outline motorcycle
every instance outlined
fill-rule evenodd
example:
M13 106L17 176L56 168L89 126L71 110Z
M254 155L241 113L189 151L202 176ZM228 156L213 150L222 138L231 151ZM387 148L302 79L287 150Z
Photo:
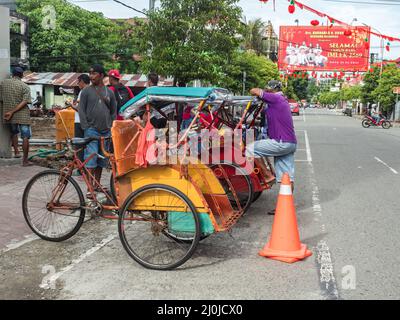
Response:
M388 129L392 126L391 122L383 117L382 116L379 122L376 122L376 120L370 116L365 116L362 121L362 125L364 128L368 128L371 126L378 126L376 127L382 126L382 128L387 129Z

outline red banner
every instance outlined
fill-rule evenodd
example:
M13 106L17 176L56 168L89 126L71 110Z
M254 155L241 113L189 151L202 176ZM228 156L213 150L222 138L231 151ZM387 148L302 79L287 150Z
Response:
M370 30L366 27L351 27L349 30L342 27L330 27L326 26L316 27L308 27L280 26L279 51L279 58L278 62L280 70L304 70L327 71L368 71L369 58Z

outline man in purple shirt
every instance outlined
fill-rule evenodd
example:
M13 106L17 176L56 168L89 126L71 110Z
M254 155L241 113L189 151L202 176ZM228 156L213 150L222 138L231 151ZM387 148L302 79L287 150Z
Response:
M257 96L268 104L268 108L264 111L266 114L266 119L268 126L268 139L259 140L247 146L246 153L247 157L253 157L257 158L264 157L274 157L275 170L277 183L280 183L284 173L288 173L292 182L292 188L293 190L294 174L295 169L294 162L294 156L297 146L297 141L294 129L290 106L287 99L282 92L282 86L281 82L274 80L269 81L266 90L255 88L250 91L252 95Z

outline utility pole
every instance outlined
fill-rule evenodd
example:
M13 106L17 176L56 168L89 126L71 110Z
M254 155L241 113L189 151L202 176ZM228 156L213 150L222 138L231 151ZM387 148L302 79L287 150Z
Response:
M245 93L245 88L246 78L247 74L246 71L243 71L243 89L242 94L244 97Z
M10 71L10 12L9 8L0 5L0 82L4 79L9 75ZM8 128L4 125L2 119L0 119L0 158L11 158L10 135ZM3 106L0 104L0 117L2 117L2 110Z

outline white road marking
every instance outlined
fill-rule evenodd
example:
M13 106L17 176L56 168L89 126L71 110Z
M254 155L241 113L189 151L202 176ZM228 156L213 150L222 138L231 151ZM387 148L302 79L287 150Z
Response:
M1 250L0 251L0 255L11 250L17 249L18 248L26 244L35 240L40 239L39 237L33 234L29 235L26 235L24 240L17 242L12 242L9 244L5 246L7 247Z
M383 161L377 157L375 157L375 160L379 162L388 168L395 174L397 175L399 173L394 169L392 168Z
M320 240L317 245L316 250L316 254L317 262L319 269L319 277L324 293L328 298L333 299L339 299L339 293L337 289L336 280L334 276L334 271L331 256L330 250L325 240ZM310 170L310 176L312 191L312 208L314 216L314 221L320 221L320 218L322 218L322 209L319 197L319 189L316 182L314 169L312 161L311 149L310 146L307 132L305 129L305 134L307 154L308 162ZM320 226L322 234L327 232L326 225L322 224Z
M311 164L312 160L312 159L310 147L308 136L308 134L306 130L304 131L305 135L306 150L307 154L307 159Z
M99 250L110 242L116 238L116 236L114 235L110 235L95 246L88 250L84 253L80 255L78 259L73 260L71 264L65 267L59 272L56 273L47 279L48 280L45 284L41 284L40 287L44 289L48 289L52 287L52 286L58 278L59 278L64 274L72 269L73 267L81 262Z
M303 121L306 122L305 111L304 109L303 112Z

